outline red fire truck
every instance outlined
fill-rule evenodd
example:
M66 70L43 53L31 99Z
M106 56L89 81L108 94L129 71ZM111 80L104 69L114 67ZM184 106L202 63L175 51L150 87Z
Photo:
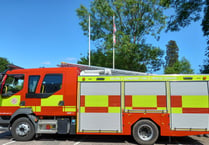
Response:
M62 134L109 135L132 135L138 144L153 144L157 139L159 135L164 136L183 136L205 134L209 134L209 75L133 75L115 76L110 74L98 75L80 75L80 69L76 67L41 68L33 69L25 69L14 67L1 74L0 107L0 125L9 128L13 137L19 141L24 141L31 140L37 134ZM98 74L103 71L97 71Z

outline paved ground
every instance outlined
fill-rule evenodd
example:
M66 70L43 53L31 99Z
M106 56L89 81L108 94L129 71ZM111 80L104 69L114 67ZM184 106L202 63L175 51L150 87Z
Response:
M14 140L13 139L8 131L0 131L0 145L29 145L27 144L34 145L137 145L131 136L93 136L81 135L77 136L57 135L43 135L31 141L27 142L18 142ZM160 137L156 143L155 145L209 145L209 137L208 137L189 136L191 137L172 137L170 143L169 142L169 137Z

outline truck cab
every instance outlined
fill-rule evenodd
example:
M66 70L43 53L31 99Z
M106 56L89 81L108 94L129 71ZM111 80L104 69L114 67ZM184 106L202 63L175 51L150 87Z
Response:
M9 127L13 136L18 140L27 140L32 138L35 133L53 133L58 132L62 134L69 133L70 131L71 122L76 115L76 108L77 78L80 72L78 68L71 68L49 68L27 69L23 69L19 68L5 71L5 73L1 75L0 106L0 126L5 127ZM61 128L56 125L63 121L65 125ZM29 131L35 132L27 138L27 132L31 132ZM23 121L28 123L24 124ZM54 118L58 118L55 121Z

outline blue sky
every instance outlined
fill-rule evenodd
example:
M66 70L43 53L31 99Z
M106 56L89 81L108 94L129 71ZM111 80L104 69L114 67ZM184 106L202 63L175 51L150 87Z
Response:
M76 63L80 57L87 54L88 50L88 38L82 34L83 32L79 24L79 20L75 10L82 4L88 7L90 4L90 0L0 0L0 57L5 57L11 62L25 68L48 67L54 67L62 62ZM178 32L170 32L168 33L162 32L160 41L157 41L149 37L146 41L165 50L169 40L175 40L180 50L179 52L180 58L184 56L189 60L195 73L199 73L199 67L203 62L206 45L206 38L204 38L200 25L201 21L194 23ZM90 46L94 47L94 43L92 41ZM158 72L162 74L162 71Z

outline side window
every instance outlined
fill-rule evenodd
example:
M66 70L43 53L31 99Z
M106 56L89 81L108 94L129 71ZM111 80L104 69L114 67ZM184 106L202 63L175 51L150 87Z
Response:
M21 89L22 91L24 80L24 75L18 74L16 75L8 75L8 78L7 76L6 80L3 90L3 95L7 95L9 96L14 94L20 91Z
M39 80L40 78L40 76L34 76L36 75L32 76L29 76L28 90L28 93L35 93L36 88Z
M42 83L41 89L41 93L53 93L61 89L62 85L62 75L60 74L47 74L44 79Z

